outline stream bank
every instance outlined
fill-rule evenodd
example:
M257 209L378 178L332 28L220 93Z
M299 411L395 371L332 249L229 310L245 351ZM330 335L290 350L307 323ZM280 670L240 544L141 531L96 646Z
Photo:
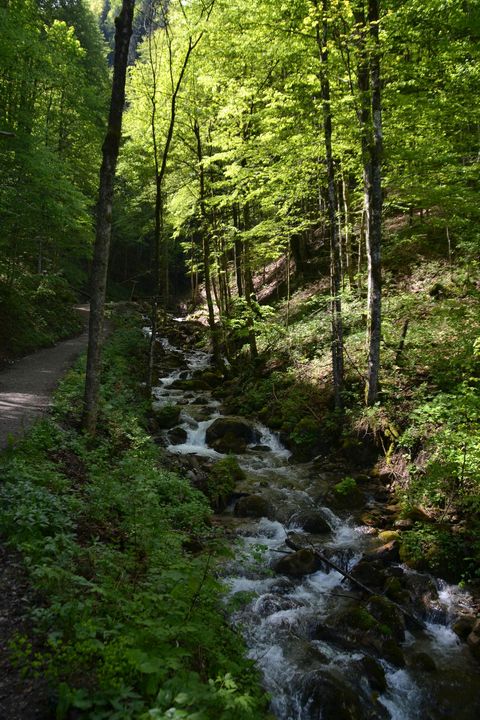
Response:
M464 640L468 637L471 645L477 609L471 595L430 575L411 570L399 561L399 538L403 528L381 532L372 520L395 512L378 480L356 470L346 460L321 457L309 462L298 462L269 427L248 418L227 415L215 391L223 382L210 366L210 356L196 348L198 326L178 321L167 326L159 344L159 380L154 390L152 428L159 443L164 445L176 468L181 466L192 482L212 496L212 475L232 452L238 461L234 482L228 477L214 503L221 512L213 520L224 528L234 549L235 559L221 570L229 590L226 601L232 623L242 630L250 654L262 671L274 715L281 720L312 720L380 718L411 720L416 718L472 720L480 715L480 699L478 693L479 668ZM372 592L362 592L359 585L344 579L347 572ZM319 558L316 549L340 569L340 573Z

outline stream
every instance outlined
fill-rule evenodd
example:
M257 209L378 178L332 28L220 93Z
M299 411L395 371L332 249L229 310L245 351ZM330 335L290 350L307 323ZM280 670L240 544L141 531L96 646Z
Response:
M228 591L225 600L232 622L243 634L250 656L261 670L264 686L271 697L271 713L280 720L362 720L367 719L418 720L475 720L480 717L480 668L451 626L460 616L474 612L469 594L425 573L412 571L398 561L371 560L380 543L373 529L361 524L355 515L323 504L329 477L316 462L294 463L274 432L259 423L250 421L256 438L236 457L245 475L221 521L231 536L236 558L223 570ZM175 346L175 333L159 341L161 376L152 392L154 409L174 405L182 408L176 428L161 432L166 449L185 466L204 467L226 456L206 443L207 430L223 415L221 404L208 389L194 389L188 382L209 368L211 359L207 352ZM375 580L375 573L412 603L408 606L422 624L422 628L399 611L379 604L378 622L382 624L382 612L393 613L394 638L384 629L385 637L368 627L369 613L375 614L375 602L328 565L320 563L308 573L295 578L272 569L290 550L286 543L289 539L316 547L342 570ZM236 502L250 495L260 497L269 510L264 517L237 517ZM317 534L305 532L304 518L311 513L325 526ZM367 506L376 502L366 491Z

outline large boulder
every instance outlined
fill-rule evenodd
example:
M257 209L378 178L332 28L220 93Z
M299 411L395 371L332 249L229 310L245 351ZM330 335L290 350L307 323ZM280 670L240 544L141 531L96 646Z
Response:
M297 524L306 532L314 534L325 534L331 532L331 528L327 521L320 511L316 510L307 510L299 512L295 519L295 523Z
M187 433L185 429L177 426L171 429L167 434L168 440L173 445L177 445L185 443L188 437Z
M242 418L233 416L227 417L219 417L207 428L206 435L206 441L208 445L219 452L226 453L230 452L237 453L245 452L247 445L259 442L261 436L259 432L253 424Z
M366 559L379 560L385 562L399 562L399 552L400 544L398 540L395 539L375 549L366 556Z
M154 413L156 423L160 429L168 429L172 428L178 424L181 412L181 408L175 405L165 405L155 402L152 405L152 409Z
M272 515L272 509L270 503L264 498L258 495L249 495L240 498L236 503L234 509L234 514L238 517L248 517L255 518L268 517Z
M308 707L308 717L312 720L366 720L366 718L385 718L389 717L387 710L377 702L375 697L361 696L360 692L345 679L332 674L328 674L322 669L305 674L301 699L303 707Z
M302 549L282 557L274 566L274 570L279 573L294 577L299 577L316 572L320 567L319 559L313 551L308 549Z

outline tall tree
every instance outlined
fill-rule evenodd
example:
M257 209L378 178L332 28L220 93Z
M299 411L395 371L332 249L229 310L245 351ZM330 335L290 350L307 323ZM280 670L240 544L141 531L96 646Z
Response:
M96 429L98 410L105 303L112 220L112 208L116 167L120 144L123 112L125 101L125 89L126 73L134 10L135 0L123 0L121 12L115 21L116 28L114 65L112 91L107 132L102 150L103 158L100 174L100 182L97 212L96 234L92 272L92 282L87 363L85 387L83 424L86 431L94 436Z
M341 290L342 280L341 257L341 245L337 207L338 206L332 145L332 116L329 71L329 56L328 47L329 39L330 5L329 0L322 0L321 13L316 25L316 38L321 68L320 74L321 84L325 154L325 160L327 179L327 203L330 235L331 277L331 286L332 362L335 405L336 409L340 410L342 406L343 372L343 336ZM315 8L319 9L318 1L314 0Z

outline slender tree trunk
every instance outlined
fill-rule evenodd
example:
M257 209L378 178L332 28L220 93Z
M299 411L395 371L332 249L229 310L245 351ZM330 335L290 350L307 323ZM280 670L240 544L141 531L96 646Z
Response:
M125 84L129 45L132 32L132 25L135 0L123 0L121 12L116 21L113 82L107 133L102 149L103 159L100 171L100 183L97 210L96 235L92 271L92 285L89 328L89 337L84 402L83 426L88 433L95 435L97 420L103 338L104 313L112 219L112 208L116 167L121 136L122 117L125 100Z
M254 323L254 312L253 308L254 292L254 287L252 275L250 251L250 241L246 238L243 243L244 251L244 275L245 297L248 308L247 326L251 359L254 360L258 357L258 353ZM247 202L244 207L244 226L247 231L250 225L250 209Z
M382 128L379 32L378 28L380 4L379 0L369 0L368 8L369 31L371 40L370 75L373 137L370 145L371 151L371 201L369 231L367 237L368 245L368 359L366 393L366 403L370 406L376 402L378 396L379 384L381 330L381 311L382 289L381 266L382 218Z
M243 296L242 267L242 259L243 251L242 242L239 237L235 236L234 245L235 268L235 272L237 291L239 297ZM234 225L237 230L239 229L239 218L238 205L235 203L232 210L233 214L233 219Z
M342 404L343 376L344 372L343 353L343 333L341 291L341 250L337 214L337 203L335 177L332 148L332 119L330 89L328 70L328 48L327 50L329 0L322 0L322 32L317 24L317 42L321 66L321 85L326 169L327 173L327 201L330 235L331 277L331 323L332 331L331 348L335 406L337 410L341 410Z
M368 15L366 19L363 3L355 11L355 20L359 31L358 44L359 59L358 64L358 87L360 94L360 108L359 117L361 132L365 195L365 228L368 270L367 315L367 378L365 390L365 401L368 406L374 405L378 397L379 383L381 327L381 261L382 183L381 172L382 138L380 68L378 25L379 17L379 0L368 0ZM367 32L371 41L367 51Z
M347 182L343 176L342 178L342 194L344 210L344 229L345 247L346 269L350 287L353 288L354 284L354 275L351 236L350 233L350 214L349 207L350 205L349 190Z
M202 220L202 244L204 273L205 291L207 303L208 316L211 338L214 364L220 365L220 352L217 329L215 321L215 316L212 293L212 286L210 270L210 242L207 213L205 201L206 196L205 185L205 170L203 164L203 152L200 128L197 120L195 119L193 128L197 145L197 155L199 166L200 208Z

